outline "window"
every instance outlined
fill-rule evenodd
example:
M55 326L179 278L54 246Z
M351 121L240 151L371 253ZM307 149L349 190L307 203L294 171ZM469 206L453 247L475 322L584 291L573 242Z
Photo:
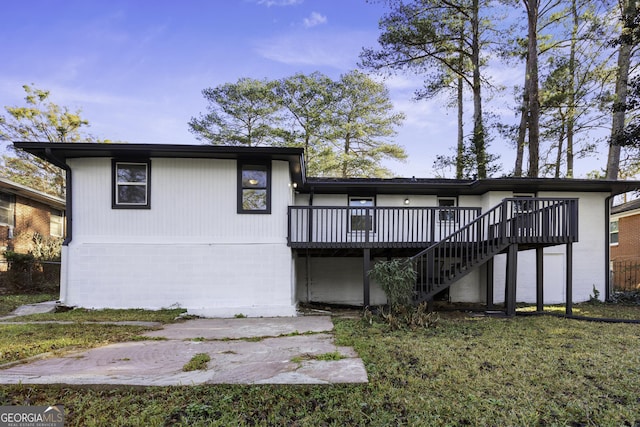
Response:
M438 217L440 221L457 221L457 214L455 209L439 209ZM438 207L442 208L451 207L457 207L457 202L456 198L450 198L438 198Z
M62 211L52 209L50 212L50 235L57 237L62 237L64 232L64 228L63 215Z
M610 238L609 243L610 241L610 245L618 245L619 241L619 224L618 220L614 220L616 221L610 221L609 234Z
M146 209L150 208L150 161L140 162L113 161L113 187L112 208Z
M365 209L375 207L375 199L372 197L349 197L350 217L350 231L371 231L374 227L374 209Z
M2 193L0 193L0 225L10 226L14 226L15 200L13 195Z
M271 214L271 171L270 166L266 164L246 163L239 163L238 172L238 213L261 214Z

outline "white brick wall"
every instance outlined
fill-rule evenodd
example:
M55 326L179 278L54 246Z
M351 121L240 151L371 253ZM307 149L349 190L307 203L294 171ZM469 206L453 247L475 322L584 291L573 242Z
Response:
M292 261L290 250L286 246L271 244L243 245L217 245L213 244L187 245L104 244L76 244L67 252L68 260L74 267L69 273L67 291L63 301L68 305L95 308L139 308L154 309L178 306L197 314L223 317L237 314L290 316L295 315L295 306L290 288Z

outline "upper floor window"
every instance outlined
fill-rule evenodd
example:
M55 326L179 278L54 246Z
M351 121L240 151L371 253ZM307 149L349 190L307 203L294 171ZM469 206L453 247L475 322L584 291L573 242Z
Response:
M146 209L150 208L150 161L139 162L117 161L113 160L113 187L112 208L121 208Z
M457 221L456 209L445 209L451 207L457 207L457 199L454 197L442 197L438 199L438 204L439 210L438 217L440 221Z
M609 241L610 245L617 245L619 242L619 224L618 220L613 220L615 221L610 221L609 234L610 238Z
M59 210L51 209L50 214L50 235L57 237L63 237L64 231L64 219L63 212Z
M374 214L373 209L366 209L375 207L375 198L371 197L353 197L349 197L350 217L350 231L371 231L374 227Z
M15 208L15 200L14 196L10 194L0 193L0 225L9 226L14 226Z
M271 214L271 169L268 164L260 163L247 163L239 162L238 171L238 204L237 209L238 213L267 214Z

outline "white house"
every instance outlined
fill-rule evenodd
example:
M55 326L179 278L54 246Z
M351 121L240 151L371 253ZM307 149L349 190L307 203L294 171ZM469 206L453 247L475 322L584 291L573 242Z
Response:
M611 196L638 188L638 182L515 178L472 180L416 179L342 179L306 177L301 149L212 146L135 144L41 143L19 142L14 145L67 170L67 238L64 245L60 300L66 305L99 308L158 308L176 306L187 308L191 313L212 316L294 316L298 302L319 302L354 305L385 304L385 296L376 283L370 283L366 273L375 260L413 256L418 273L418 298L429 301L441 297L454 301L504 303L511 314L517 301L553 303L585 301L596 287L603 295L608 288L608 207Z

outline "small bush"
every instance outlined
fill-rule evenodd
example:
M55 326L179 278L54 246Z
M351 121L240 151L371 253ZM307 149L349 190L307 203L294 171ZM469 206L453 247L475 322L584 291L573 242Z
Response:
M36 260L43 261L61 261L62 238L50 236L44 236L39 233L35 232L32 237L32 249L31 253Z
M4 258L7 260L9 269L11 271L17 271L24 272L28 271L32 268L35 261L34 255L30 253L24 254L12 251L6 251L4 254Z
M593 284L593 292L590 296L589 300L587 301L591 304L599 304L603 302L600 299L600 293L598 289Z
M632 290L634 291L615 292L611 298L611 302L615 303L631 305L640 305L640 291L636 290Z
M409 258L403 259L396 259L389 261L381 261L375 264L370 273L370 277L379 283L386 295L388 303L392 312L403 306L407 306L411 304L415 293L415 284L417 275L413 263Z
M384 311L381 311L380 316L389 326L392 330L401 330L408 329L413 330L423 328L428 328L435 327L439 320L438 314L433 312L429 312L427 308L427 304L424 303L417 306L398 306L395 312L384 313Z

